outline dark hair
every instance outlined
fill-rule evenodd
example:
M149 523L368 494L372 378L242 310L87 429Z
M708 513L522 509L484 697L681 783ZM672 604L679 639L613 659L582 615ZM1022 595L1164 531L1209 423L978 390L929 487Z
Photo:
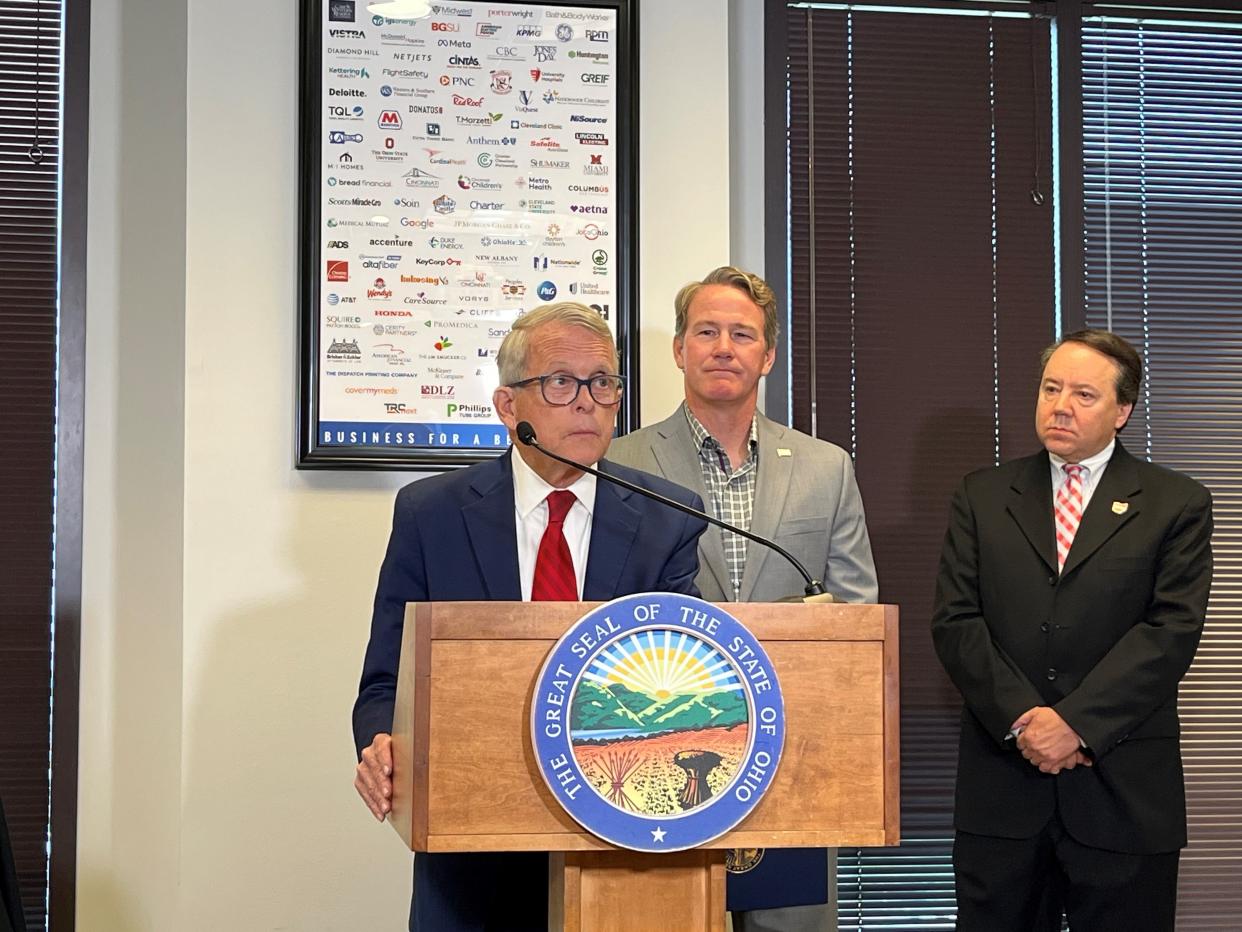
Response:
M1062 336L1060 340L1046 348L1040 356L1040 380L1050 358L1056 350L1066 343L1080 343L1110 358L1117 366L1115 389L1119 403L1133 405L1137 400L1142 380L1142 363L1140 355L1130 343L1115 333L1100 329L1083 329Z

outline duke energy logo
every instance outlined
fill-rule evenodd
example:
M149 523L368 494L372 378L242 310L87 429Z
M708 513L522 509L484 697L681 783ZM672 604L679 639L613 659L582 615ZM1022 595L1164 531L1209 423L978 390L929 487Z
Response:
M704 844L729 831L751 812L771 784L780 758L785 730L782 694L770 661L756 638L732 616L713 604L685 595L650 593L619 598L588 613L557 641L538 677L531 705L533 746L545 782L566 811L589 832L615 845L645 852L677 851Z

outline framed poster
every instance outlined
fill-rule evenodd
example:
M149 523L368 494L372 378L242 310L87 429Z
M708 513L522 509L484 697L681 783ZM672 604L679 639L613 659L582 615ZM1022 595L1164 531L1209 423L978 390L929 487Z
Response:
M490 403L498 378L494 355L513 322L538 304L573 299L594 307L614 330L624 374L637 374L636 269L636 109L634 0L579 0L575 2L303 0L301 29L299 361L298 468L389 468L443 470L504 453L510 441ZM617 421L623 432L634 425L638 408L635 378L630 379Z

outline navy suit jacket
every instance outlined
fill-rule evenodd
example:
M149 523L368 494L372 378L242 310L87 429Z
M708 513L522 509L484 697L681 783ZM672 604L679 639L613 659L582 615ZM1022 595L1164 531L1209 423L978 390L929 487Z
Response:
M1057 573L1050 464L1046 452L969 475L955 496L941 561L931 633L940 659L964 697L955 806L956 827L969 833L1012 838L1033 837L1057 812L1070 836L1090 847L1141 855L1174 850L1186 844L1185 798L1179 747L1178 685L1191 663L1202 632L1212 572L1210 494L1191 478L1130 456L1119 441L1087 508L1061 573ZM1014 719L1033 706L1052 706L1084 740L1095 764L1049 776L1027 762L1007 735Z
M405 603L429 601L521 600L514 498L510 453L504 457L409 484L397 494L392 531L378 581L369 642L353 716L354 736L359 756L377 734L391 732ZM694 581L698 571L697 543L706 523L603 480L597 485L583 595L584 601L604 601L628 594L653 590L699 595ZM415 895L410 928L431 930L546 929L546 855L435 855L419 854L415 860ZM702 510L700 497L664 480L604 460L597 468Z

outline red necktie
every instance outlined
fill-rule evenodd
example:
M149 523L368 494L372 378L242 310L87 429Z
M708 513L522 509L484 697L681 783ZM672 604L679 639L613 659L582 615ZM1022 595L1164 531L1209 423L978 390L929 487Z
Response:
M576 500L574 493L566 490L553 491L547 498L548 508L548 523L538 550L532 589L532 601L579 601L576 576L568 545L563 532L564 519Z
M1054 512L1058 560L1058 569L1063 570L1070 549L1082 518L1083 502L1081 477L1085 467L1075 464L1066 464L1061 467L1066 475L1066 480L1057 494Z

